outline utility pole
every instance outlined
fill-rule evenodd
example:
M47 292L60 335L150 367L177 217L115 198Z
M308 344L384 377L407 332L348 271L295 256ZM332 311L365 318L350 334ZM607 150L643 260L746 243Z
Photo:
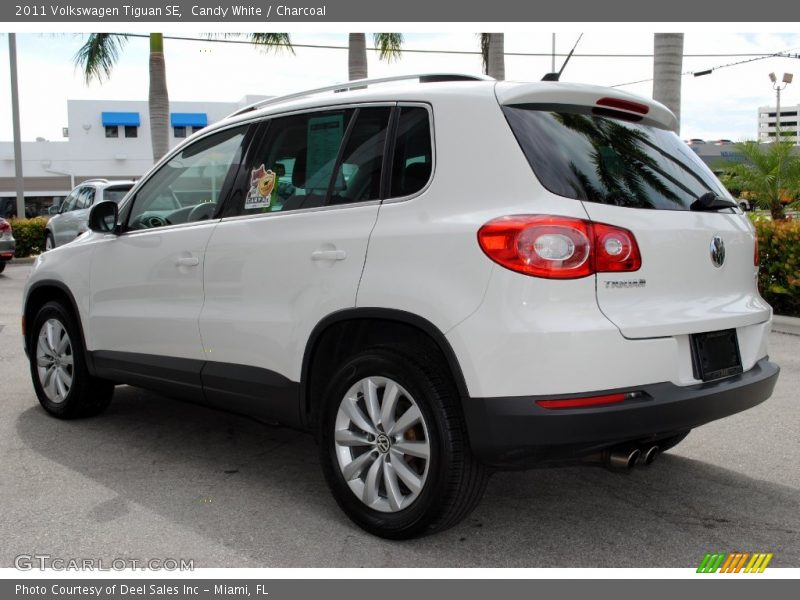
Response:
M17 218L25 218L24 188L23 183L22 158L18 92L17 64L16 45L16 37L15 33L9 33L9 55L10 65L11 95L13 130L13 138L15 169L16 203L17 205Z

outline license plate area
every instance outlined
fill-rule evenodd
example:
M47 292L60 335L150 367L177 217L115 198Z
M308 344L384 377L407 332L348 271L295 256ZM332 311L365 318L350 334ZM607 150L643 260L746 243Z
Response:
M736 329L729 329L690 335L694 377L703 381L710 381L735 375L743 372Z

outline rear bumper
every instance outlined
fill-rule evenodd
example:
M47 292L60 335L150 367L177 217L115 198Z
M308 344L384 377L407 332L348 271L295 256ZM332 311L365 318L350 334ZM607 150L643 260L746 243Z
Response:
M12 260L15 250L16 244L15 240L2 240L0 243L0 260Z
M508 468L522 467L537 463L578 460L583 456L623 442L636 441L646 442L661 439L750 408L764 401L771 395L781 369L764 357L745 373L718 381L683 387L668 383L660 383L619 390L606 390L588 394L486 398L470 398L463 402L472 450L481 461L494 466ZM536 400L590 396L635 390L644 392L643 397L604 407L553 410L537 406Z

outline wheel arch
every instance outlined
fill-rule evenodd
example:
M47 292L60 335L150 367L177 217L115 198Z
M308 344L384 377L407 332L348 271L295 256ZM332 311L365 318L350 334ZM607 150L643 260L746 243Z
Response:
M394 343L413 342L425 344L440 355L449 371L461 399L468 397L467 385L455 353L442 331L428 320L413 313L395 309L373 308L353 308L335 312L322 319L311 332L304 352L301 370L301 392L300 402L301 418L305 426L312 430L315 426L318 414L318 404L316 400L322 390L321 383L343 360L364 348L383 343Z
M30 350L31 337L33 333L31 329L36 315L40 308L50 301L57 300L62 302L71 312L76 320L76 325L79 331L81 346L83 348L89 371L94 375L94 366L92 362L90 353L86 351L85 336L80 313L77 303L71 291L63 282L48 279L35 282L29 289L26 295L23 311L24 325L24 348L27 355Z

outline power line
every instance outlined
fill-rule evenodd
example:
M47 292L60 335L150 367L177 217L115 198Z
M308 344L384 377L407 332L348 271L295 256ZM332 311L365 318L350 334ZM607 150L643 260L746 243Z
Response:
M789 50L765 55L761 55L754 58L728 63L709 68L704 69L697 71L686 71L681 73L681 76L691 75L698 76L702 76L707 75L716 70L748 63L774 57L781 57L799 59L800 55L789 53L797 48L793 48ZM653 81L653 78L644 79L610 86L615 88Z
M194 42L235 44L254 46L251 41L234 39L179 36L171 36L165 35L163 39ZM587 58L653 58L653 53L574 53L572 57ZM736 57L748 57L767 58L776 55L761 53L731 53L707 53L683 54L687 58L713 58ZM480 55L481 51L457 50L423 49L403 48L402 53L443 54L466 55ZM304 44L292 43L293 48L327 49L336 50L350 50L348 45ZM505 56L536 57L551 57L554 53L548 52L505 52ZM139 38L149 38L148 34L122 33L115 33L114 35ZM265 46L285 47L283 44L266 43L258 45ZM555 53L555 57L566 57L568 53ZM381 51L375 47L367 47L367 51Z

